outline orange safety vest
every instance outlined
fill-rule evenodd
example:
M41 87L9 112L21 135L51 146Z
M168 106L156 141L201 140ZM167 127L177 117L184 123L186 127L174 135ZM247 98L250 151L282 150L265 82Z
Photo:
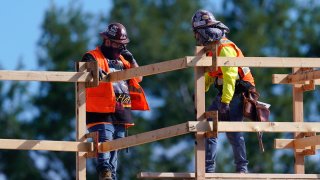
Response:
M231 47L236 51L237 55L237 57L244 57L243 53L242 52L233 42L226 38L222 38L218 47L218 56L220 56L221 51L223 47ZM249 82L254 86L255 86L254 79L250 70L248 67L238 67L238 74L239 74L241 79L245 81ZM210 76L214 77L218 77L219 79L223 79L223 75L222 71L220 67L218 67L218 70L210 72L209 73ZM211 51L207 54L210 56L214 55L213 54Z
M99 86L91 88L86 88L86 111L88 112L109 113L115 112L116 99L113 87L111 82L99 82ZM144 92L142 88L136 80L135 78L129 80L128 84L129 88L129 92L131 100L131 110L149 110L149 108ZM99 47L94 50L86 52L90 54L95 58L98 63L99 67L106 72L110 72L109 66L107 61L101 51ZM125 68L127 69L131 68L130 63L127 61L120 55L120 59L124 65Z

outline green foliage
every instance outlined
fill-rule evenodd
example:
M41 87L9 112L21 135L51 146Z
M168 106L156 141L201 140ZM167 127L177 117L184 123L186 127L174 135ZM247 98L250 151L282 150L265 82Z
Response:
M319 31L320 7L316 0L294 1L256 0L239 2L234 0L222 1L218 6L215 1L148 0L132 1L118 0L113 2L113 8L109 17L102 19L104 25L116 21L120 22L126 26L131 41L128 48L134 55L140 65L145 65L182 57L193 54L195 44L190 24L191 18L195 11L202 6L206 9L211 10L217 18L230 27L231 33L227 36L241 48L246 56L320 57ZM6 87L0 81L0 136L6 138L43 139L58 140L75 140L75 102L74 85L58 83L41 83L32 100L37 113L33 121L27 120L23 113L30 109L28 98L24 95L28 87L26 84L13 82ZM67 9L56 8L53 4L45 14L42 26L43 32L39 41L38 58L39 69L54 71L74 71L74 63L81 58L82 54L93 47L88 48L90 41L95 38L88 36L88 30L93 29L97 32L103 30L98 27L103 23L90 27L93 21L91 16L82 12L82 8L72 4ZM130 129L130 134L135 134L173 125L194 119L194 109L192 95L194 90L193 77L193 69L187 69L145 77L142 85L146 91L152 110L147 113L135 112L135 120L136 126ZM121 152L119 167L119 179L134 179L137 173L143 171L163 171L180 172L195 171L192 162L194 155L194 138L192 134L134 147L129 149L129 153ZM64 179L75 179L75 158L74 153L48 152L36 151L32 153L26 152L0 151L0 171L11 179L47 179L55 173ZM258 143L255 133L246 133L247 150L250 163L249 168L252 173L293 173L293 151L279 150L273 150L273 139L278 138L291 138L291 134L279 133L264 133L264 140L266 152L262 154L258 152ZM292 89L290 85L271 85L272 74L290 73L292 69L286 68L279 69L267 68L252 68L256 81L257 88L261 95L261 100L271 104L271 120L276 121L292 121ZM318 91L305 93L304 99L305 107L304 112L305 119L312 121L319 117L320 108ZM218 161L217 172L234 172L234 167L230 143L223 143L218 154ZM306 158L306 173L319 173L319 167L315 162L314 158ZM97 179L94 160L88 160L87 179ZM212 88L206 95L207 106L216 93ZM36 165L34 159L40 158L44 160L44 164L41 168ZM226 138L220 138L220 144L223 140Z
M118 0L114 2L114 7L122 7L120 8L113 8L108 22L118 21L125 25L129 34L130 41L128 48L134 55L140 65L144 65L179 58L189 55L193 55L195 44L190 24L191 18L193 14L200 6L200 2L196 1L184 1L180 0L168 1L161 0L159 1L146 0L140 1L130 1ZM142 84L147 93L150 103L160 99L164 104L151 104L151 119L139 121L133 129L136 132L144 132L178 124L186 121L194 119L194 109L192 100L193 88L193 69L189 69L165 73L153 76L145 77ZM130 156L126 154L122 156L119 170L120 178L129 177L123 179L133 179L137 173L143 171L188 171L188 166L184 166L190 163L193 156L194 141L192 136L181 136L183 137L172 138L139 147L134 147ZM179 150L173 157L166 153L175 148ZM180 149L175 146L184 140L187 144L186 146L181 145ZM135 171L131 173L126 166L134 168ZM149 146L153 149L146 150Z
M27 132L24 128L24 124L27 118L25 116L27 115L26 110L30 110L30 103L28 98L29 92L28 93L29 84L25 82L11 81L0 81L0 137L4 139L25 139ZM0 170L2 174L6 177L10 179L31 179L34 177L38 177L40 173L38 171L33 160L30 156L29 151L22 151L2 150L0 153ZM25 67L21 62L16 69L21 70ZM17 173L17 170L21 170L22 168L24 172L20 173Z
M87 34L88 28L87 20L90 21L90 16L82 12L81 7L74 5L70 5L68 9L57 8L53 5L45 14L42 26L43 32L39 40L38 59L39 68L49 71L75 71L75 62L81 59L82 54L86 52L89 41ZM40 83L38 91L33 98L34 105L37 107L39 113L35 116L34 121L30 122L28 128L32 130L31 138L35 139L58 140L75 140L75 86L71 83ZM52 152L49 153L45 152L37 151L36 156L44 157L45 164L41 169L44 178L48 177L50 172L60 174L61 177L66 176L67 179L75 179L75 158L74 153Z

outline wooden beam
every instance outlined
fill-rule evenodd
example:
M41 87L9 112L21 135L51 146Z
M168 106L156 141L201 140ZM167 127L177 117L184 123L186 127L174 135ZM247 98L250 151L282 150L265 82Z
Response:
M231 180L240 179L287 179L318 179L320 178L320 174L267 174L249 173L245 174L233 173L206 173L205 175L205 179L233 179ZM142 172L137 175L137 178L144 179L142 178L163 179L195 179L195 173L182 173L162 172Z
M188 121L188 122L160 129L138 134L123 138L107 142L104 142L99 145L99 152L103 152L116 150L152 142L164 139L189 133L190 132L203 132L212 131L213 127L212 122L200 121ZM218 128L219 132L320 132L320 123L304 122L300 123L288 122L218 122Z
M76 141L81 142L86 142L86 136L85 138L86 132L86 93L85 86L86 88L86 83L82 82L77 82L75 88L76 101L75 104L76 122L75 126L76 130L76 138L75 136ZM79 180L85 180L86 178L86 153L84 152L76 152L76 179ZM88 69L87 68L83 63L84 62L78 62L76 65L76 70L79 72L84 72Z
M116 150L143 144L168 138L186 134L189 132L187 123L184 123L172 126L151 131L134 135L119 139L107 142L104 142L99 145L99 152L113 151Z
M272 76L272 80L274 84L305 84L305 81L316 80L316 79L320 79L320 70L314 70L312 71L302 72L295 74L275 74Z
M301 67L320 67L320 58L294 58L274 57L235 57L237 58L231 57L217 57L217 62L216 66L234 66L255 67L269 67L280 68Z
M294 145L293 140L295 139L275 139L274 142L274 148L277 149L289 149L294 148Z
M312 136L303 138L295 139L276 139L275 142L274 147L278 149L295 148L300 149L304 149L307 147L312 146L316 146L317 150L318 149L320 148L320 135L316 136Z
M273 74L272 77L272 83L275 84L304 84L307 82L292 82L292 79L289 79L289 75L291 74Z
M56 82L86 82L93 81L93 79L90 72L72 72L46 71L14 71L0 70L0 80L7 80L28 81L35 81Z
M204 76L205 72L205 67L194 67L194 79L195 93L194 91L195 97L194 106L196 114L196 120L201 122L205 120L205 80ZM204 180L205 178L205 133L203 132L196 132L195 135L195 176L197 180ZM195 56L201 57L205 57L205 48L200 46L197 46L195 50ZM211 57L209 57L211 59L207 61L212 63Z
M304 86L298 84L294 84L292 85L293 105L293 121L296 122L300 122L300 123L304 121L303 101L303 91L302 87ZM294 164L294 172L297 174L304 174L305 172L304 159L303 149L294 149L294 155L295 159ZM304 134L300 132L294 132L294 139L301 138L305 135ZM292 68L292 73L301 73L304 69L302 68Z
M294 140L294 147L299 149L303 149L309 146L311 146L320 145L320 136L311 136L309 137L308 137L297 139Z
M83 142L63 141L59 141L39 140L33 140L13 139L0 139L0 149L4 149L25 150L37 150L56 151L77 152L88 152L93 150L92 143L87 142Z
M107 82L111 82L115 81L131 79L131 78L141 76L146 76L167 72L182 69L187 68L191 66L209 66L213 65L209 58L205 57L198 58L200 57L194 56L186 56L188 57L180 58L176 59L152 64L129 69L123 71L113 72L109 74L101 80Z
M216 124L218 124L218 131L221 132L320 132L320 123L316 122L224 122L220 121ZM188 124L190 133L191 132L203 132L212 131L213 127L212 126L212 122L207 122L189 121Z
M204 57L200 56L186 56L186 62L188 67L209 67L213 65L212 62L211 57L203 56Z

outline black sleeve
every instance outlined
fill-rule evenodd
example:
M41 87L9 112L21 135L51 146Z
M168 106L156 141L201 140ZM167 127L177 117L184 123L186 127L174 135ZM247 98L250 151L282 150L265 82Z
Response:
M91 54L87 53L86 53L82 58L81 62L86 62L97 61L95 59Z

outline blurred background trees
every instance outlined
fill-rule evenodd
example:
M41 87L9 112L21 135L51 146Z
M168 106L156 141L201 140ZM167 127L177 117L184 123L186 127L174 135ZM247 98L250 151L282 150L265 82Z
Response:
M173 59L193 54L195 44L190 24L191 18L195 11L200 8L212 11L216 17L229 27L231 31L228 37L241 48L245 56L306 57L320 57L319 35L320 5L316 0L295 1L255 0L238 2L234 0L222 1L144 0L134 1L117 0L112 2L111 14L89 14L82 11L81 5L71 4L67 7L57 7L53 4L43 16L42 33L39 37L37 53L39 70L62 71L74 71L74 64L88 50L101 43L98 33L104 29L108 23L116 21L125 25L131 41L128 47L141 66ZM41 83L34 85L22 82L10 82L2 81L0 85L0 131L0 138L63 140L75 140L75 102L74 85L67 83ZM136 125L130 129L130 135L165 127L194 119L194 110L192 95L194 91L193 78L193 68L145 77L142 85L146 91L151 108L151 112L134 112ZM119 171L120 179L135 179L136 174L142 171L163 172L194 172L194 136L190 134L130 148L128 153L121 152ZM0 150L0 175L6 179L54 179L75 179L75 153L70 153L39 151L14 151ZM254 173L293 173L293 152L289 150L273 150L273 142L274 138L291 138L293 134L279 133L264 133L265 153L258 152L258 143L255 133L245 133L250 171ZM271 81L272 73L290 73L290 68L252 68L257 87L261 94L261 100L271 104L272 121L292 121L292 97L290 85L273 85ZM223 134L220 135L217 172L234 172L233 158L231 149ZM319 117L320 101L317 88L315 91L305 93L304 117L306 121L316 121ZM320 169L313 155L306 159L306 173L318 173ZM95 160L88 160L87 179L96 179ZM212 87L206 95L208 106L216 92ZM33 88L34 93L28 94L28 88ZM23 63L16 67L23 71Z

